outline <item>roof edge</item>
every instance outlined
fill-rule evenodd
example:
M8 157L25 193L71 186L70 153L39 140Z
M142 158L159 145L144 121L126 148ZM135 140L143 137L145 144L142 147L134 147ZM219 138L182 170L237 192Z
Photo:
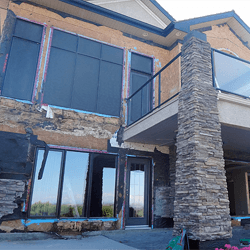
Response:
M162 12L171 22L177 21L161 6L156 0L150 0L150 2Z
M88 2L79 0L58 0L60 1L92 12L115 20L141 29L158 35L163 36L164 29L159 28L154 26L135 19L107 9L100 6L98 6Z
M179 21L175 22L179 24L183 24L185 23L191 25L189 26L197 24L204 22L215 21L213 20L223 19L229 17L233 17L235 13L235 11L233 10L231 11L221 13L213 14L200 17L192 18L184 20Z
M233 17L242 25L244 29L246 29L247 32L250 33L250 27L238 16L234 10L232 11L233 13Z

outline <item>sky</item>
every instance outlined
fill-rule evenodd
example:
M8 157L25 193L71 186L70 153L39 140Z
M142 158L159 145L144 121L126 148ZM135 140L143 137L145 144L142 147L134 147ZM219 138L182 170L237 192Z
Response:
M177 21L198 17L214 14L225 12L229 11L234 10L239 17L250 27L250 16L249 14L250 0L192 0L157 0L158 3Z

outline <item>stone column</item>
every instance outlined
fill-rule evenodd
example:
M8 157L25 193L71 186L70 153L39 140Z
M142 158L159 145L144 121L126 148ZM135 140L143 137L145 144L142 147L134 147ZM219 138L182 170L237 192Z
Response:
M175 191L174 212L174 235L179 234L181 228L186 228L190 239L200 241L205 241L230 238L232 233L227 186L225 173L220 124L217 106L217 93L212 84L211 48L209 43L205 40L207 35L194 31L186 36L182 49L181 71L182 87L179 96L178 118L177 151Z

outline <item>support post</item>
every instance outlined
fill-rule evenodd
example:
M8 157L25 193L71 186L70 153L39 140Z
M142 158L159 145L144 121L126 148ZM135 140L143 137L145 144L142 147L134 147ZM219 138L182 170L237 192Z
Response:
M220 241L231 237L232 233L228 194L225 172L221 134L221 128L217 106L217 93L212 84L211 46L206 40L206 35L196 31L187 34L182 47L181 70L182 88L179 95L177 147L176 175L175 188L174 215L174 235L178 235L182 228L186 228L190 239L200 242L215 240Z

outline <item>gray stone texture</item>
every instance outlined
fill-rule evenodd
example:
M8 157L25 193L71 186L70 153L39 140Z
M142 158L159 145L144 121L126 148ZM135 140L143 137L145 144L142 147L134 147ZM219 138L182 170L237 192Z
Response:
M168 183L163 186L159 186L155 188L155 206L154 204L155 209L154 213L154 217L161 216L161 218L173 218L174 210L174 205L175 185L175 171L176 153L176 149L175 145L171 145L169 149L169 170L168 172L169 176Z
M217 92L212 86L211 51L210 44L195 37L192 37L182 45L182 57L181 66L182 88L179 95L177 147L176 175L175 188L174 215L174 235L179 234L181 228L186 228L191 239L201 241L230 238L232 236L231 219L229 213L229 203L225 171L221 135L221 127L219 121L217 106Z
M15 208L19 207L18 206L15 202L16 199L21 197L25 190L25 182L20 180L2 179L0 181L0 218L1 218L5 215L12 214Z

